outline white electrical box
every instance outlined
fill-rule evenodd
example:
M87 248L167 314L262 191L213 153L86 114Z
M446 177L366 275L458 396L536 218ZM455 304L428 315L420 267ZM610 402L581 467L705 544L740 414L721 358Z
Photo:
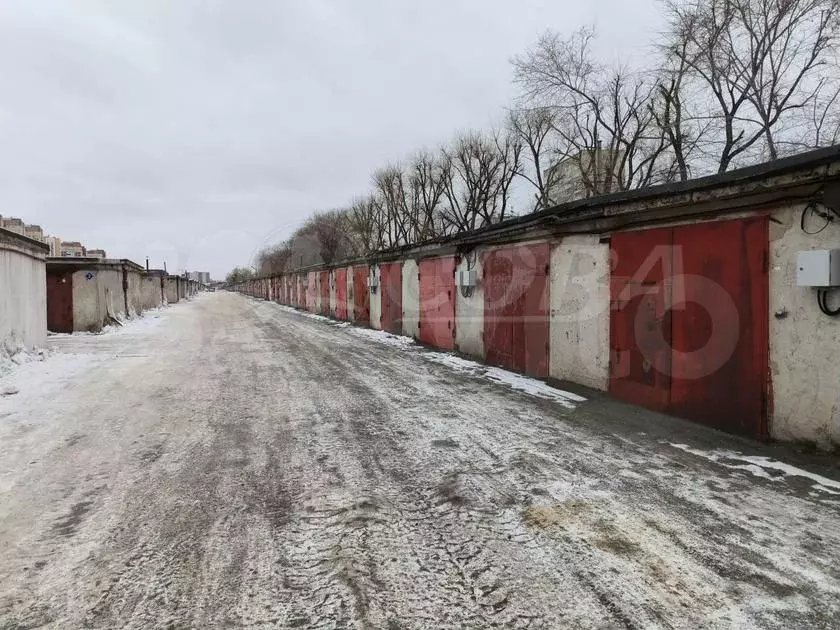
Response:
M831 250L814 250L797 252L797 287L833 287L840 286L840 248Z
M474 288L477 284L477 272L474 268L470 270L463 270L459 271L458 276L458 286L461 287Z

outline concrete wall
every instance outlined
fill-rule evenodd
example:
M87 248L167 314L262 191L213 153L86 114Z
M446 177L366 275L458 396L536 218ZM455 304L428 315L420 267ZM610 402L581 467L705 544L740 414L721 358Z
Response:
M796 287L796 255L798 251L837 248L840 244L840 224L832 223L817 235L804 234L799 227L803 205L781 208L773 213L773 219L781 223L770 222L770 262L769 266L770 296L769 304L770 368L772 383L772 404L770 418L770 434L773 439L812 441L823 447L840 446L840 317L828 317L819 310L815 289ZM829 294L829 307L840 306L840 289Z
M608 243L599 243L598 235L577 235L564 238L552 246L550 270L550 376L606 391L609 382L610 270L610 251Z
M485 354L483 337L484 317L483 258L489 248L478 248L462 256L460 263L456 267L456 285L458 276L462 270L475 269L478 276L477 287L473 290L472 295L465 297L459 287L455 288L456 301L455 305L456 317L456 349L460 352L478 358L484 358Z
M419 284L418 265L416 259L406 259L403 264L403 275L402 279L403 297L403 334L415 338L419 338Z
M160 307L162 303L161 276L152 274L145 275L141 278L140 289L140 298L142 309L147 310Z
M353 266L347 266L347 321L354 322L355 320L355 306L354 291L353 270Z
M9 235L3 235L0 239L0 352L11 354L23 349L30 349L45 345L47 333L46 302L46 278L45 253L38 248L25 243L17 243L17 239Z
M122 269L118 267L113 269L103 269L79 270L73 273L73 331L99 332L110 318L121 319L126 316L124 295L122 285Z
M140 271L129 269L126 270L127 289L128 315L133 317L141 314L144 309L143 302L142 290L144 278Z
M179 301L178 277L168 276L164 281L166 301L169 303L175 303Z
M370 326L374 329L381 329L381 307L382 301L381 278L381 274L379 265L372 265L369 270L369 277L375 277L380 283L375 293L369 289L370 295ZM367 283L370 287L370 282Z

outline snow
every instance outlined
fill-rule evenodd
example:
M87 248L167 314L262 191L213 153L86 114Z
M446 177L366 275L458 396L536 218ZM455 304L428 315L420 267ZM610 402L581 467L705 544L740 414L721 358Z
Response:
M729 450L721 450L707 451L690 447L686 444L668 443L670 446L716 463L727 468L746 471L755 476L774 481L779 481L789 476L805 478L815 483L814 488L829 494L840 495L840 482L777 460L763 456L752 456ZM768 470L777 471L782 474L772 475ZM744 462L743 464L731 463L732 462Z
M382 344L402 348L407 348L416 345L413 339L409 337L395 335L384 331L360 328L350 328L349 332L354 335Z
M422 355L426 359L446 366L456 371L484 378L536 397L554 401L567 408L572 409L576 408L576 403L585 402L586 398L570 392L555 388L539 380L496 367L489 367L475 361L465 359L452 354L435 352L429 352Z
M38 358L19 365L13 370L0 377L0 391L14 391L14 394L0 396L0 418L19 412L28 410L31 406L38 403L60 388L68 381L74 378L102 359L101 355L96 355L87 353L69 354L58 352L45 352Z
M418 355L425 359L447 367L456 371L476 377L483 378L521 392L540 398L553 401L569 409L575 409L577 403L585 402L587 398L553 387L542 381L496 367L490 367L475 361L465 359L454 354L437 352L422 352ZM283 305L276 305L280 310L326 323L336 327L347 328L350 334L377 343L405 350L422 350L412 338L393 334L385 331L354 327L348 322L338 322L332 319Z

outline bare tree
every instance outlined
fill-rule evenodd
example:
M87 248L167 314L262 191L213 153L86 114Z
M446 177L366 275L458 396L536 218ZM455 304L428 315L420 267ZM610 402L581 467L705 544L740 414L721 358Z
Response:
M279 274L287 271L292 255L292 250L290 242L289 241L266 248L259 252L257 258L256 265L259 275L264 276Z
M551 141L556 137L557 113L551 107L537 106L514 109L509 112L508 123L510 128L523 145L523 150L530 165L530 169L522 168L519 175L536 189L534 207L535 212L552 206L552 192L561 171L553 167L555 162L562 154L556 143Z
M673 177L668 134L664 128L656 124L655 112L658 108L656 83L643 73L635 73L623 68L610 69L597 62L592 53L593 29L583 28L564 40L556 33L547 33L523 56L514 58L515 81L523 88L523 98L537 106L551 108L554 113L554 127L559 137L558 155L565 164L552 167L562 169L553 176L567 180L573 173L580 182L581 190L572 190L569 194L574 196L598 194L646 186Z
M381 249L385 248L385 221L383 220L381 206L372 195L355 199L347 211L348 227L350 235L350 243L355 255L366 255Z
M440 235L442 230L442 201L445 193L446 171L447 163L439 158L426 151L420 151L411 159L408 176L409 190L409 200L407 207L409 211L410 229L409 242L414 243L420 243L434 238Z
M491 135L474 132L459 135L451 147L442 150L445 205L442 215L445 233L453 233L470 230L504 220L508 214L512 181L521 169L521 158L522 146L518 138L507 132L495 132Z
M236 267L226 275L226 282L229 284L233 284L248 280L254 277L254 273L251 269L244 267Z
M311 229L314 234L318 247L321 261L326 264L330 264L339 258L346 255L350 248L347 238L347 216L338 209L324 212L317 213L310 219Z
M669 19L669 34L665 49L688 69L690 77L704 85L711 111L709 117L717 126L716 133L707 143L718 172L724 172L743 159L778 158L779 135L789 123L789 113L806 110L818 95L821 87L815 72L824 63L836 40L837 32L838 4L836 0L695 0L688 2L668 0L666 8Z

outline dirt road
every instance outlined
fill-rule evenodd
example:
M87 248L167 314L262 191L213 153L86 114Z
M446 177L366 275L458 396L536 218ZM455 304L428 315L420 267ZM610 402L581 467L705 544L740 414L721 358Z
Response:
M744 444L684 423L667 421L590 395L547 400L488 379L440 355L231 294L217 293L169 309L163 316L110 335L53 338L62 353L21 368L10 378L19 393L0 399L0 628L451 628L625 628L838 627L840 619L840 483L731 452Z

